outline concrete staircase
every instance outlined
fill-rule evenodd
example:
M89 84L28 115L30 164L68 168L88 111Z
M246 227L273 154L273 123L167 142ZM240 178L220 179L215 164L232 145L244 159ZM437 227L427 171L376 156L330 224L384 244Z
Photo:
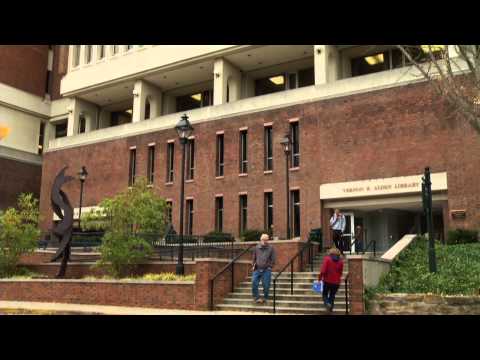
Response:
M291 293L290 276L290 272L284 271L277 280L276 295L277 293L276 308L277 314L314 314L318 315L329 314L324 307L321 294L315 293L312 289L312 282L317 279L322 260L324 255L315 257L313 264L314 273L309 271L310 266L307 266L305 272L294 272L294 277L293 296ZM267 304L257 304L253 302L251 290L251 275L223 300L223 303L216 306L217 310L233 311L260 312L273 312L273 279L278 273L274 272L272 275L272 281L269 296L270 298ZM333 314L345 314L345 286L343 281L337 293ZM345 261L343 279L348 272L348 265ZM260 294L263 295L263 289L260 283L259 290Z

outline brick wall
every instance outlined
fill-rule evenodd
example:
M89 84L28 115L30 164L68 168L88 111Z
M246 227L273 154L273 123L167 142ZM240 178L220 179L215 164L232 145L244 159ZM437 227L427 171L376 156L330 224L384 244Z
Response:
M378 294L371 302L371 309L369 313L375 315L480 315L480 296L444 296L429 294Z
M18 196L21 192L30 192L34 194L36 198L40 197L41 174L42 174L41 166L3 158L0 158L0 209L4 209L8 207L15 206L17 202Z
M95 282L76 280L27 280L20 281L0 280L0 299L6 301L29 301L104 305L145 307L171 309L195 309L194 282L178 282L169 284L163 283L133 283L109 281Z
M47 71L48 57L48 45L0 45L0 82L27 92L43 97L45 94Z
M224 231L239 235L239 192L248 191L248 228L260 228L264 227L264 190L272 188L274 201L274 236L285 237L285 160L280 140L288 129L289 119L299 118L300 134L300 170L291 172L290 180L291 186L300 188L301 212L301 237L305 240L311 228L320 227L326 220L321 216L322 206L319 199L319 184L421 174L425 166L430 165L432 172L448 172L448 209L467 209L466 220L445 219L446 226L461 227L480 227L480 157L480 137L467 125L455 125L449 120L448 109L426 84L416 84L282 108L207 122L195 125L196 158L195 181L185 184L185 196L193 196L195 210L193 230L194 234L204 234L214 229L215 194L224 194ZM178 137L172 129L47 153L44 158L41 201L41 210L44 217L43 228L48 228L52 216L48 196L54 177L64 165L69 165L72 173L85 164L90 175L85 185L84 206L96 205L105 197L112 196L128 187L129 146L137 146L137 175L146 176L148 143L157 142L154 190L162 196L173 199L173 223L178 230L180 183L180 146L177 140L175 148L175 180L173 185L166 185L166 141ZM263 171L263 123L273 122L273 136L274 148L273 173L265 175ZM249 173L246 177L238 177L239 127L248 126ZM218 130L225 131L225 178L215 180L215 138ZM74 205L79 196L79 185L73 181L64 187Z
M349 287L348 292L350 297L349 301L351 305L351 309L350 310L352 315L358 315L363 314L365 310L364 301L364 293L363 270L363 260L360 258L350 258L348 260L349 278L350 276Z

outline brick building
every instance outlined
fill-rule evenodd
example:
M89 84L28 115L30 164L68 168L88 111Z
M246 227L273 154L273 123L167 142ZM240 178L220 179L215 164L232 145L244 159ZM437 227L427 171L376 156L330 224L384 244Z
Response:
M90 175L85 183L84 206L95 207L103 199L127 188L139 176L146 177L154 190L171 204L173 225L178 230L179 218L181 148L174 126L185 113L195 128L187 148L185 227L187 233L202 234L215 230L233 233L237 238L243 230L273 228L273 236L286 238L286 162L281 141L288 133L293 141L289 173L290 222L294 237L306 238L311 229L321 227L329 240L328 220L334 208L341 208L347 215L347 232L352 232L355 225L363 225L367 241L375 239L380 249L385 249L406 234L425 231L421 207L421 176L426 165L432 169L434 220L438 236L445 236L446 229L459 227L480 228L480 158L480 137L468 127L453 121L446 105L392 47L331 45L259 46L72 45L69 49L68 71L61 83L60 92L67 102L67 119L49 123L48 147L43 160L41 203L42 229L51 227L53 217L48 195L54 176L67 164L72 175L85 165ZM77 207L79 183L71 182L64 187ZM66 130L67 136L54 137L58 126ZM464 217L451 217L455 210L462 210Z
M46 127L51 119L66 114L65 101L60 99L60 83L61 77L65 72L67 49L60 46L46 45L1 45L0 51L0 209L15 205L20 192L33 192L37 198L40 194L42 155L47 145L45 134Z

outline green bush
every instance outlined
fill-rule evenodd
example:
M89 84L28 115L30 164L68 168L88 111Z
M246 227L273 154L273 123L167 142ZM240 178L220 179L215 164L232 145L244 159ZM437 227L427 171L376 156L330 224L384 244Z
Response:
M4 213L0 212L0 276L11 276L15 274L17 270L17 265L22 255L33 252L37 246L37 242L40 236L40 230L38 229L39 217L39 213L38 200L33 197L33 194L19 194L17 209L13 208L8 208Z
M128 189L114 197L103 200L99 205L100 210L89 213L83 219L82 224L84 229L100 228L105 230L100 248L101 258L97 266L105 267L109 273L115 277L121 277L130 274L138 264L146 261L153 251L150 239L144 234L157 234L161 238L165 232L166 224L165 212L166 206L165 200L156 195L147 185L146 179L138 178L132 188Z
M478 242L478 231L474 230L460 229L457 229L448 231L447 244L452 245L463 244L474 243Z
M429 293L449 295L461 294L466 295L478 294L480 287L480 243L451 246L436 243L435 249L437 264L437 273L430 273L428 261L428 241L422 237L418 237L410 246L401 253L399 257L392 265L391 271L382 277L375 291L382 293Z
M235 241L233 237L230 233L226 233L213 231L204 236L204 243L209 243L226 242L230 242Z
M249 242L259 241L262 234L266 232L263 232L265 231L254 229L250 230L245 230L241 235L241 237L242 241Z

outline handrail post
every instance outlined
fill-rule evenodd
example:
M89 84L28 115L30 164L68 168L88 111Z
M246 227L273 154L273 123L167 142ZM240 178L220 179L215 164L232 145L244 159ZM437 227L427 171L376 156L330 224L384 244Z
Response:
M291 263L291 295L293 295L293 260Z
M345 301L346 311L346 315L350 314L349 313L348 304L348 292L349 294L348 287L348 279L349 275L348 273L344 280L345 282Z
M231 269L231 292L235 291L234 290L234 268L235 262L232 262Z
M373 247L374 257L376 257L376 242L374 239L373 243Z
M276 311L276 277L274 280L274 291L273 306L273 312L275 315Z
M209 306L209 310L212 311L213 311L213 301L214 289L213 291L214 285L214 281L212 278L210 281L210 293Z

